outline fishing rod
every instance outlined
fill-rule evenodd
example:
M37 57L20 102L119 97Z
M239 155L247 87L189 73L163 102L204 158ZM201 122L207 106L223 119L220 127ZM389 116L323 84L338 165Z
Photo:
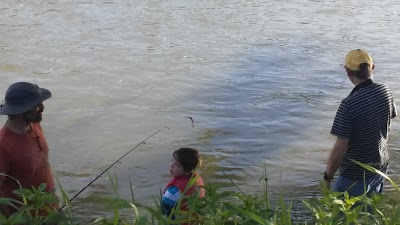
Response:
M170 129L167 127L163 127L165 128L160 129L149 136L141 142L139 143L117 160L101 173L94 179L82 189L73 197L67 202L70 202L72 201L80 194L94 182L106 172L123 158L131 152L141 145L145 143L145 141L146 141L165 129ZM59 212L68 204L66 203L57 211Z

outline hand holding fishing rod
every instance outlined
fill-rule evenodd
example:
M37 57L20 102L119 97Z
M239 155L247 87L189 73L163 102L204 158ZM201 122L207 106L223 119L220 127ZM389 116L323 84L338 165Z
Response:
M141 145L145 143L145 141L146 141L154 136L165 129L170 129L167 127L163 127L165 128L160 129L149 136L141 142L139 143L129 151L126 153L112 164L101 173L94 179L82 189L73 197L67 202L70 202L72 201L80 194L94 182L106 172L123 158L131 152ZM66 203L58 210L59 212L65 207L67 203Z

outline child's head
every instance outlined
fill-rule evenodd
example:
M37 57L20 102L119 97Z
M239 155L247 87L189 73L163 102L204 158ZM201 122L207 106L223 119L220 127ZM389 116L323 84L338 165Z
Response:
M185 175L190 176L195 168L199 165L200 167L201 162L200 155L198 151L198 150L191 148L181 148L173 152L173 158L170 164L170 175L176 177L184 176Z

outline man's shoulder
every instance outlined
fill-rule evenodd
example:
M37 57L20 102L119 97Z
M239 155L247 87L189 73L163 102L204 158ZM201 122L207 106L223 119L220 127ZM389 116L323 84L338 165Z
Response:
M388 89L389 91L389 87L385 84L381 83L373 83L372 87L375 88L381 88Z
M7 128L4 126L0 128L0 152L8 151L6 150L9 149L9 141L7 135L8 137L7 133L8 135Z
M0 147L4 146L3 145L7 140L7 135L8 131L7 133L7 128L4 126L0 128Z
M380 92L390 92L390 90L387 85L380 83L373 83L373 84L367 87L361 89L353 93L352 93L342 100L342 103L347 104L348 104L353 101L357 101L361 98L365 99L365 97L373 97Z
M21 140L22 135L18 135L5 126L4 126L0 128L0 149L3 150L7 150L11 152L13 152L16 145L18 145L22 143Z
M350 103L349 102L354 98L350 95L348 96L342 100L340 105L341 107L346 106Z

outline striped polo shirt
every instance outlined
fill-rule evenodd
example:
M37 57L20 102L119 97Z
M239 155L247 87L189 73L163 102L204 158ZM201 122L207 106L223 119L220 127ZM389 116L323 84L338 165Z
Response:
M367 164L376 168L381 169L387 165L389 160L387 145L388 134L391 124L391 119L397 115L394 99L389 89L386 85L375 83L370 79L361 83L355 87L348 97L342 100L333 123L331 134L344 139L349 139L348 149L343 162L339 170L339 174L346 177L357 179L364 179L364 172L366 177L372 176L373 173L363 169L362 167L352 162L351 159Z

